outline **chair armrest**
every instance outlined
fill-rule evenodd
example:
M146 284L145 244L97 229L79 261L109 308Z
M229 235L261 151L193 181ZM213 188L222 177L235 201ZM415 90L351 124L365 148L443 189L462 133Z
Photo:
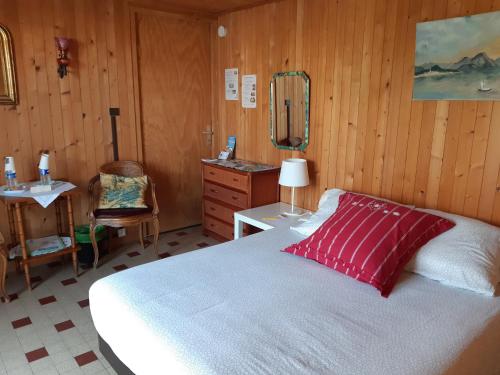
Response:
M159 211L159 209L156 196L155 188L155 184L149 175L148 177L147 175L148 184L149 184L151 188L151 192L153 203L153 215L158 215Z
M100 181L100 175L96 175L89 181L88 188L89 203L88 216L91 221L95 219L94 217L95 201L95 188L96 184Z

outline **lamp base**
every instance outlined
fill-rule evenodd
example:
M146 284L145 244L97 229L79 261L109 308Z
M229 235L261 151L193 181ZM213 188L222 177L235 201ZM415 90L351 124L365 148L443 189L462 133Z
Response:
M307 211L300 209L295 208L293 211L289 212L283 212L282 214L286 216L298 217L301 216L305 215L307 212Z

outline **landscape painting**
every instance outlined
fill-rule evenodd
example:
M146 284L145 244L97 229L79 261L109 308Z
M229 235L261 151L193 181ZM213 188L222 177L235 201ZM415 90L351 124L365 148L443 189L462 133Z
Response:
M415 68L414 77L413 99L420 100L500 100L500 11L470 16L437 21L417 23Z

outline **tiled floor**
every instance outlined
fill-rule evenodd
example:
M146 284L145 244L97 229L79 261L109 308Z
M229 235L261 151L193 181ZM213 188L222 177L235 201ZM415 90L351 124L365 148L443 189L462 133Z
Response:
M69 261L64 264L52 264L33 268L32 277L34 288L32 292L25 291L23 274L10 273L7 282L7 288L14 300L7 304L0 302L0 375L49 374L116 374L98 350L97 336L89 311L88 290L94 281L113 273L158 259L154 256L152 245L143 250L138 243L115 250L99 269L86 271L79 277L75 278ZM164 258L215 244L215 240L202 235L200 226L160 235L160 256Z

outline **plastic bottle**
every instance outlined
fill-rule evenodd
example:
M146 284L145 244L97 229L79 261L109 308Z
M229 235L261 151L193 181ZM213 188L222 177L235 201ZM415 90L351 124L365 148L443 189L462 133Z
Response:
M17 187L18 186L15 168L14 159L13 157L5 157L5 176L6 184L9 189L13 189Z
M50 185L51 183L51 179L50 174L48 169L43 169L39 168L40 184L43 185Z
M52 181L50 176L49 169L49 155L47 154L42 154L41 157L39 165L39 169L40 183L42 185L50 185Z

